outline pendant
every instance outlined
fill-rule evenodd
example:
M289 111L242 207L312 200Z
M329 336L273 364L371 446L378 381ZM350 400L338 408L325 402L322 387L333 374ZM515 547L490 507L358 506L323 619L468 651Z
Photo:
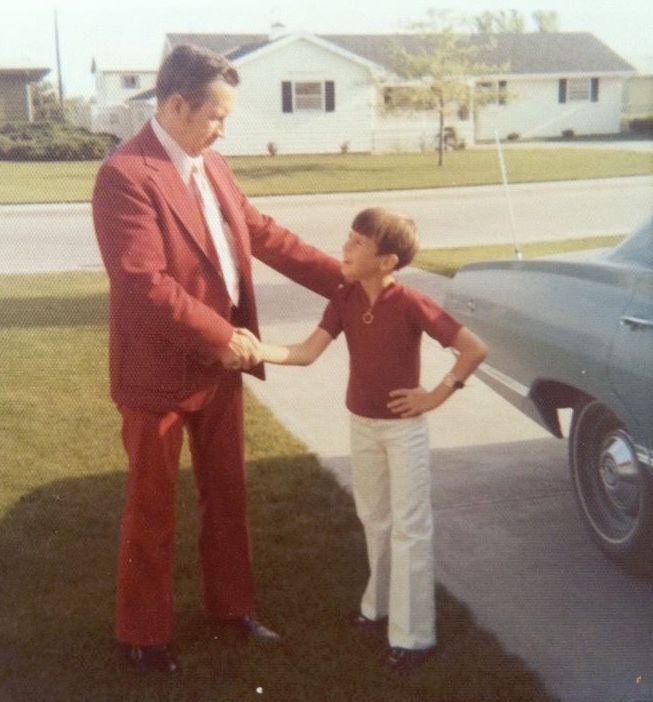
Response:
M363 314L362 318L363 322L367 325L369 325L373 322L374 318L374 316L371 311L371 309L369 309Z

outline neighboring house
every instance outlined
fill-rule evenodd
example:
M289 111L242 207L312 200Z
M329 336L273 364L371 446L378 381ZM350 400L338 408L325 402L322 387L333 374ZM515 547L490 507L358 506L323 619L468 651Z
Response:
M591 34L585 33L537 33L496 35L497 47L488 56L495 65L507 64L506 70L481 78L481 82L490 80L496 91L497 98L494 104L487 105L477 111L475 127L476 142L494 139L496 132L501 140L513 135L525 139L559 137L563 135L602 135L619 133L621 128L622 96L625 82L634 72L634 67Z
M167 34L163 55L180 43L191 43L224 54L238 70L241 78L236 106L219 149L226 154L262 154L273 148L280 153L332 153L342 151L367 152L431 150L436 146L439 119L434 111L388 110L388 105L407 85L393 69L397 45L415 53L425 46L420 34L380 35L316 35L304 33L286 34L277 26L271 34ZM585 33L525 33L521 34L471 35L466 39L483 47L478 59L487 65L499 67L480 76L468 76L469 103L448 106L446 121L467 144L511 137L526 139L580 135L612 134L620 131L624 82L634 71L633 67L592 35ZM479 89L491 100L474 101Z
M94 59L90 71L95 75L96 93L93 101L77 111L76 122L95 132L106 132L114 134L124 140L135 134L146 120L148 116L132 108L129 103L132 98L152 88L155 84L157 71L151 70L136 69L130 66L100 69Z
M137 69L130 66L120 67L113 66L109 68L99 69L94 59L91 68L91 73L95 75L96 87L95 99L98 107L103 107L123 104L127 100L155 86L157 71Z
M30 84L40 81L50 72L49 68L0 67L0 124L15 121L33 121L32 102L30 96Z
M631 131L639 131L651 133L653 129L653 56L636 63L637 73L627 80L624 89L623 112L623 120L624 128Z

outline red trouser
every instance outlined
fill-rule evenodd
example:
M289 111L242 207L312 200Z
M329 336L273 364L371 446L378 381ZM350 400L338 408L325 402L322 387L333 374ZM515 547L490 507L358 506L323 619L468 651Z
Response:
M174 556L176 486L184 425L188 431L200 509L199 549L206 609L210 617L221 619L245 616L254 612L255 600L246 506L242 389L239 376L235 374L233 384L224 383L204 409L187 413L171 412L160 414L124 407L120 408L123 419L123 440L129 459L126 508L123 515L119 559L116 634L119 641L135 645L154 645L171 641L173 630L172 579Z

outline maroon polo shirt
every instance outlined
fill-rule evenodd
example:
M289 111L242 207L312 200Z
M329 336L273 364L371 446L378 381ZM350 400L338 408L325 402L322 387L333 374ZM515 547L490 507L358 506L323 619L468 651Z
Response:
M445 347L450 346L462 325L427 296L395 282L384 289L372 307L362 286L356 282L340 286L327 306L319 326L334 338L344 331L349 351L350 369L346 400L346 407L356 415L372 418L398 418L387 407L390 390L418 387L420 383L420 358L421 336L423 331Z

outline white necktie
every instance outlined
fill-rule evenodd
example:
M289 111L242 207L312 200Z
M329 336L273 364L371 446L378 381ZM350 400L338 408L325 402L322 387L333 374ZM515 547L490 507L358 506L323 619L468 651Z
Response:
M190 185L199 201L207 227L210 233L218 255L226 287L233 304L237 307L239 299L239 277L237 261L233 240L228 225L223 219L216 201L216 197L201 168L196 163L192 168Z

